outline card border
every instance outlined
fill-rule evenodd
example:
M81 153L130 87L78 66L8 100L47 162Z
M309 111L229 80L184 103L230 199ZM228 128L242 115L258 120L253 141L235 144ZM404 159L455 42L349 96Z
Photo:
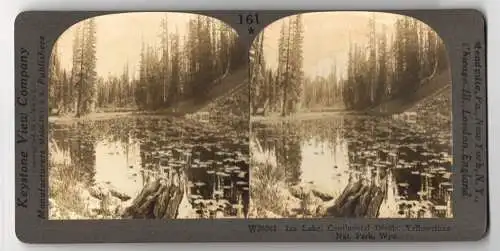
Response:
M26 243L101 243L168 242L280 242L387 241L379 238L359 240L351 238L337 238L336 232L328 231L329 224L355 226L385 224L401 225L404 229L407 224L434 227L434 231L396 231L397 238L389 241L469 241L480 240L487 235L489 226L488 179L488 130L486 60L486 18L480 11L472 9L443 9L439 10L279 10L260 11L258 10L218 11L171 10L137 11L29 11L20 13L15 20L15 89L16 105L15 109L16 131L26 124L20 120L28 119L28 133L31 139L23 143L15 143L16 163L15 167L16 199L22 197L23 185L28 185L28 207L16 206L15 212L16 222L16 234L19 240ZM47 128L48 122L41 114L47 114L47 88L43 84L37 84L35 76L39 76L35 52L40 51L50 52L54 41L66 28L86 18L98 15L137 12L165 12L201 14L217 18L231 25L239 33L240 41L249 47L255 35L267 25L282 17L300 13L336 11L374 11L406 15L419 19L435 29L444 41L448 50L452 73L453 113L453 121L464 121L463 110L474 110L474 102L462 104L464 87L461 76L463 52L462 43L468 43L472 46L477 42L483 47L479 49L481 68L479 91L472 101L481 100L480 110L474 115L483 121L483 125L477 127L469 121L466 127L459 123L453 122L453 184L455 189L453 195L454 219L362 219L356 218L334 219L330 218L316 219L299 219L183 220L168 221L152 220L58 221L41 219L38 214L46 215L41 205L43 200L40 190L48 191L47 175L40 167L47 165L40 162L47 153L47 139L43 140L44 130L36 127ZM475 174L484 175L484 183L476 184L475 189L484 189L484 195L474 202L474 197L462 196L462 178L467 178L458 171L465 170L461 160L465 153L475 155L477 151L482 155L484 166ZM476 142L483 145L482 149L457 147L462 145L464 128L470 131L481 130L484 135ZM245 15L258 12L261 23L252 25L256 31L253 35L248 33L248 25L237 23L239 14ZM27 85L21 84L21 48L26 48L30 53L27 72L30 77ZM251 224L277 225L279 231L252 233L248 230ZM299 227L315 225L321 225L325 231L300 231L294 232L284 231L285 225ZM21 105L18 101L19 96L29 101L28 105ZM49 54L42 61L47 74ZM42 36L46 44L46 49L40 49L40 40ZM474 166L478 164L474 159L467 164ZM370 231L375 237L381 231ZM27 183L23 182L22 175L26 175ZM27 153L27 159L23 160L23 152ZM473 81L473 76L469 75L469 81ZM356 234L352 231L344 231L347 233ZM21 93L28 91L26 97ZM47 198L44 205L48 205ZM474 172L473 168L467 170ZM45 181L39 177L45 177Z

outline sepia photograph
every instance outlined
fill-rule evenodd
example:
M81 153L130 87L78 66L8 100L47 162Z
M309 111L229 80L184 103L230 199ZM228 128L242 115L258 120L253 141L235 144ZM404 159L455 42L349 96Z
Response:
M453 218L451 169L452 165L452 133L451 72L445 45L437 33L426 24L412 17L379 12L315 12L289 16L278 20L264 28L254 39L250 53L250 218L322 218L326 217L375 218Z
M115 14L92 17L69 27L56 41L51 54L49 70L49 156L48 160L49 188L49 220L128 219L188 219L247 218L249 209L249 94L247 49L241 45L236 32L228 25L217 19L197 14L152 12Z

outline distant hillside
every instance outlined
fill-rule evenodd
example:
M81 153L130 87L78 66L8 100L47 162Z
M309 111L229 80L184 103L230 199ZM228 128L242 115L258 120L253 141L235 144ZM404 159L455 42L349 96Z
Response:
M417 112L417 120L425 121L429 124L432 124L435 129L440 128L443 132L449 131L451 127L452 113L452 100L451 85L449 85L441 91L430 97L423 100L409 110Z
M411 99L403 98L396 98L389 101L383 103L373 108L371 108L367 111L368 113L385 114L390 114L399 113L411 110L415 108L420 102L424 102L425 100L430 99L444 91L448 91L451 86L451 78L448 72L443 72L432 79L418 90L412 97Z
M227 75L225 78L221 79L221 82L213 87L207 94L205 101L200 103L196 103L194 99L187 100L182 102L178 105L176 113L181 115L188 113L193 113L204 109L211 104L237 90L243 86L248 77L248 72L247 68L241 68Z

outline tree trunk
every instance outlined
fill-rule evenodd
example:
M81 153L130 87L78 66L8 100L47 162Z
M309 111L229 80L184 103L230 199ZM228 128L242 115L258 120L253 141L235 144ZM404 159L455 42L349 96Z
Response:
M281 117L282 115L283 117L286 116L287 113L286 108L287 100L286 102L287 98L287 90L285 87L283 91L284 93L282 107Z
M175 219L177 218L179 206L186 190L186 175L181 171L177 171L167 170L170 172L159 178L154 177L145 185L143 189L128 208L125 209L122 215L123 219Z
M287 49L286 64L285 79L283 91L283 104L282 115L283 117L287 115L288 111L286 110L288 103L287 92L289 88L288 88L290 84L290 80L289 76L290 72L289 65L290 67L290 49L291 29L291 19L289 22L289 26L287 42Z

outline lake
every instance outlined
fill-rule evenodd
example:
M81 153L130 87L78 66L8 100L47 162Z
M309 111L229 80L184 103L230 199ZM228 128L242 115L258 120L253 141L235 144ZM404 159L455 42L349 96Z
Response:
M285 217L316 216L313 208L307 212L296 209L316 204L329 204L339 197L352 179L363 179L376 185L385 187L385 195L378 211L379 218L453 217L451 198L453 188L451 182L452 163L451 124L445 117L419 112L415 121L409 121L399 118L344 115L329 115L323 118L252 122L250 130L244 127L236 128L223 123L206 122L181 118L170 118L159 116L132 116L101 120L51 124L49 135L50 148L49 177L50 184L60 184L64 178L69 185L59 186L64 193L82 185L79 193L98 184L107 184L134 199L154 173L162 172L165 168L182 166L187 167L188 190L186 195L191 213L179 212L179 218L245 218L253 208L263 209L269 217ZM58 207L73 207L79 200L61 201L57 201ZM99 216L82 206L83 218L94 218ZM304 197L303 189L313 188L315 195L313 199ZM259 163L265 163L267 168L259 168Z
M51 124L49 138L53 163L49 165L49 171L60 165L74 173L71 177L88 189L96 184L107 184L134 199L145 185L151 173L160 172L164 168L180 166L187 166L188 186L187 196L196 218L211 218L216 214L220 217L244 217L248 209L249 192L248 137L248 130L241 132L230 127L225 127L220 124L180 118L152 117L143 116L139 117L124 117L102 120Z
M284 170L284 174L274 179L273 183L281 183L289 189L296 187L312 187L319 192L327 194L334 199L339 197L353 177L361 177L380 186L385 186L386 193L380 207L378 218L452 217L451 202L451 165L452 161L451 124L443 123L442 119L429 119L426 113L418 113L416 121L377 116L378 117L345 115L331 116L314 119L300 119L269 122L256 122L252 123L251 144L252 161L277 166L277 170ZM269 179L270 175L252 171L255 165L251 165L251 179ZM279 209L274 211L281 211L277 217L298 217L293 212ZM267 204L264 198L254 204ZM283 204L293 196L286 195ZM264 210L273 210L268 207ZM293 203L289 203L293 208Z

